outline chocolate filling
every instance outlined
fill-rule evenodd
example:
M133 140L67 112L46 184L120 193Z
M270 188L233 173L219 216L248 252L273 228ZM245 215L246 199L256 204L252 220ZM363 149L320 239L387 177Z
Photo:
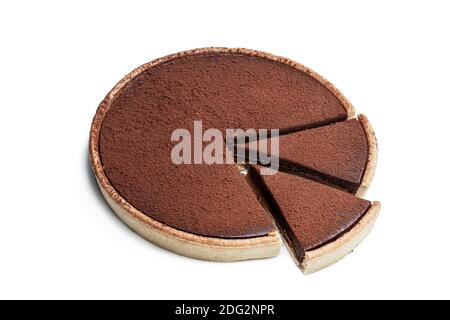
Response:
M368 159L369 149L366 133L360 122L355 118L347 121L316 128L279 137L279 144L280 148L278 156L267 153L270 158L277 161L280 166L280 171L289 173L312 180L355 194L360 186ZM260 162L259 155L251 152L253 147L248 144L244 148L241 144L236 146L236 159L242 160L253 163L258 162L259 165L265 165ZM245 152L244 157L238 152ZM270 137L266 142L271 143Z
M223 131L228 128L248 128L263 129L280 128L285 132L319 126L347 119L347 111L333 92L314 77L286 63L251 54L236 52L203 52L178 55L172 59L146 69L128 82L114 97L114 101L106 101L109 107L102 122L99 139L99 152L106 177L117 192L137 209L155 220L182 231L205 236L229 238L241 238L262 236L274 230L271 222L256 201L256 205L251 201L245 188L237 179L243 179L229 169L205 165L174 165L170 159L172 147L171 134L177 129L191 129L194 121L202 120L204 128L216 128Z

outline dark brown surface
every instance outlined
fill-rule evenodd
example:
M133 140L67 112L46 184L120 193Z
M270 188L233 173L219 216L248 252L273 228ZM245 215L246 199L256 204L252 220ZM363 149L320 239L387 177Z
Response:
M272 215L275 219L280 230L283 234L300 261L304 258L304 252L315 249L334 240L351 228L367 211L371 204L369 201L358 198L348 193L324 185L319 183L285 173L279 173L275 175L261 177L265 184L266 197L270 199Z
M292 173L335 186L351 193L355 193L359 187L365 170L368 156L368 144L365 132L360 122L356 119L352 119L347 121L290 134L279 137L279 142L280 148L279 153L281 170Z
M170 156L173 144L170 139L173 130L179 128L192 130L193 120L202 120L205 128L303 128L343 120L348 116L336 97L314 78L288 65L257 57L241 54L203 53L182 57L153 67L142 73L125 86L112 103L103 121L99 141L99 151L106 176L120 195L137 209L157 220L178 229L200 235L230 238L241 238L264 235L275 229L251 193L250 189L236 172L235 167L198 165L194 166L176 166L171 163Z

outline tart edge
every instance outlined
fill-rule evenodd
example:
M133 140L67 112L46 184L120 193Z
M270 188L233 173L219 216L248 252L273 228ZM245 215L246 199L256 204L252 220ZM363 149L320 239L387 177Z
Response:
M362 178L360 186L357 191L355 195L359 197L364 196L368 189L373 179L375 172L377 164L378 156L378 146L376 137L372 126L366 116L362 114L358 114L357 118L360 122L365 132L368 144L368 157L363 177Z
M107 202L117 216L131 229L145 239L165 249L178 254L189 257L202 260L221 262L227 262L252 259L270 258L278 255L281 247L281 241L277 232L272 232L265 236L243 239L227 239L201 236L189 233L170 227L155 220L143 214L136 209L128 210L117 203L99 183L100 189Z

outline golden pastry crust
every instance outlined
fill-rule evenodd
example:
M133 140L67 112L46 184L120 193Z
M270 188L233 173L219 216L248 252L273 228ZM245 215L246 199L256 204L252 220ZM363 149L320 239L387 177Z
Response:
M366 116L362 114L358 114L358 119L363 127L367 138L368 144L368 157L364 174L362 178L360 186L356 193L356 196L362 197L366 192L370 185L373 179L375 172L377 163L378 155L378 149L377 140L373 129L369 121Z

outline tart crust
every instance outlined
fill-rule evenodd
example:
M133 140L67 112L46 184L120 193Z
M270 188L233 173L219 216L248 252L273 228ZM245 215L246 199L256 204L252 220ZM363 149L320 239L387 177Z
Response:
M273 257L278 255L280 248L280 239L277 232L271 233L263 237L259 237L244 239L229 239L206 237L184 232L161 223L145 215L131 206L123 203L119 205L113 198L99 183L101 191L107 202L119 218L134 231L144 238L165 249L178 254L189 257L202 260L227 262L251 259L268 258Z
M373 129L367 117L362 114L358 114L358 118L365 132L368 144L368 157L365 170L361 182L361 184L357 191L355 195L359 197L364 196L370 185L372 181L374 176L377 163L378 155L378 146L376 137Z
M358 223L349 230L334 241L314 250L306 251L304 259L300 263L296 261L300 268L304 274L310 274L327 267L339 261L352 251L362 242L372 229L378 216L381 206L380 202L375 201Z
M312 70L301 64L286 58L259 51L242 48L232 48L212 47L189 50L173 54L154 60L135 69L118 82L106 96L99 106L93 121L90 134L89 149L93 170L102 193L108 203L118 217L134 231L146 239L161 247L178 254L198 259L213 261L232 261L273 257L278 255L281 245L281 240L278 233L274 232L262 237L258 237L242 239L230 239L206 237L189 233L170 227L151 218L141 212L126 201L113 187L106 176L100 158L98 146L101 124L112 102L121 89L126 86L128 82L144 71L156 65L187 55L210 52L239 53L260 57L287 64L310 75L332 92L346 110L348 120L356 115L353 106L338 89L327 80Z

